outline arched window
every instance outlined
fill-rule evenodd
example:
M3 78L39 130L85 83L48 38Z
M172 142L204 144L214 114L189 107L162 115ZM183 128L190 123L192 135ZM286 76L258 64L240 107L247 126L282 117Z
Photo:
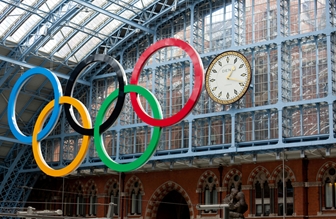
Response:
M80 184L77 189L76 196L76 215L79 216L85 216L85 210L86 212L85 206L85 202L83 194L82 187Z
M333 167L326 171L326 172L324 176L324 187L325 205L325 209L332 209L336 208L336 184L335 180L336 174L336 169Z
M286 182L284 187L283 183L281 178L277 183L277 194L278 200L277 198L278 204L278 214L279 216L283 216L284 211L285 210L286 214L284 215L288 215L288 216L293 214L293 187L290 179L286 179L285 177ZM288 175L286 171L285 174L286 177ZM283 207L285 206L285 208L284 210ZM284 202L285 203L287 204L284 205Z
M242 186L241 177L238 175L234 175L230 180L228 185L229 185L228 191L230 192L233 188L239 190L237 191L241 191Z
M202 194L203 194L201 198L203 204L208 205L217 204L218 202L217 190L214 178L213 176L209 176L205 181L204 185L203 186L203 190ZM204 211L207 212L209 211Z
M254 185L255 195L255 215L258 216L269 216L270 212L270 190L268 182L266 179L265 174L264 172L261 172L256 178Z
M118 215L119 213L119 209L118 211L119 205L119 187L117 182L115 182L111 187L110 191L109 192L109 203L113 203L114 204L113 209L113 213L114 215Z
M63 211L63 215L66 216L72 216L73 214L73 207L72 192L70 192L70 190L69 186L66 186L64 192L64 196Z
M130 198L130 214L133 215L140 215L142 212L142 196L140 186L138 181L135 181L133 185L130 191L131 191Z
M92 185L89 192L89 215L91 216L95 216L97 212L97 198L96 189L94 185Z

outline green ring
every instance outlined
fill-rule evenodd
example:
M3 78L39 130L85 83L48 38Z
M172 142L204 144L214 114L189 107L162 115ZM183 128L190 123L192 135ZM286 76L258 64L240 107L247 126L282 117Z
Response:
M110 105L118 96L119 92L119 89L117 89L109 95L104 101L97 115L96 120L94 124L94 141L97 152L103 163L111 169L120 172L127 172L135 170L139 168L145 164L150 158L153 154L160 139L161 131L161 127L155 127L150 141L147 148L141 156L137 159L130 163L124 164L120 164L112 160L106 151L102 137L99 132L99 128L103 121L104 116ZM158 101L152 93L147 89L137 85L127 85L123 88L125 93L135 92L143 96L148 102L152 109L154 118L159 119L163 119L162 111L160 105Z

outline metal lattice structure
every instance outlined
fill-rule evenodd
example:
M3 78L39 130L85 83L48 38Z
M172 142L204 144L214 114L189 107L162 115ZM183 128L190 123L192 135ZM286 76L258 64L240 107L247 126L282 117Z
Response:
M0 0L0 91L1 95L0 118L0 154L1 158L0 175L1 179L0 190L1 211L12 213L23 207L37 178L36 174L40 172L33 158L30 145L22 145L12 135L8 127L6 107L10 91L18 77L26 70L35 66L41 66L52 70L60 79L62 86L66 85L70 73L79 62L92 54L105 53L117 59L125 69L129 81L133 68L139 57L148 46L161 39L175 37L188 42L200 53L205 69L215 56L226 50L235 50L244 54L251 63L253 76L251 87L243 98L234 104L223 106L212 101L204 90L195 108L182 122L164 129L156 152L148 163L138 171L147 171L154 168L164 169L239 162L254 162L258 160L277 159L281 151L286 150L289 156L298 157L308 156L315 157L335 155L336 75L336 0L322 1L307 1L269 0L262 2L251 0L247 1L233 0L220 1L196 0L163 0L81 1L77 0L41 1L6 1ZM139 83L153 92L160 102L165 117L171 116L182 108L189 97L193 83L193 65L184 51L173 46L159 51L151 57L141 74ZM127 97L123 111L117 121L104 135L104 143L108 152L117 162L124 163L134 160L145 150L151 135L151 128L140 120L132 108ZM74 96L88 106L93 122L101 104L108 94L118 87L115 73L104 64L96 63L87 68L74 89ZM37 117L43 108L54 96L49 82L44 77L37 77L36 81L28 83L21 91L16 110L19 125L23 133L31 135ZM42 145L44 156L52 167L57 168L65 166L76 156L82 137L71 128L62 112L59 123ZM91 174L109 172L99 158L92 142L89 153L76 174ZM141 98L144 107L150 114L150 106Z

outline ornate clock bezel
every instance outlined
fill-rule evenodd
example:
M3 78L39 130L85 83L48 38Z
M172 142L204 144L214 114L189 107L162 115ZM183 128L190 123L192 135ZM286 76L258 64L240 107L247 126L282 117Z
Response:
M241 99L246 93L250 86L252 78L252 73L251 66L248 60L242 53L235 51L226 51L216 56L211 62L206 71L205 78L205 80L206 90L211 99L220 104L226 105L231 104ZM228 100L223 100L213 95L213 94L210 89L209 81L210 73L213 68L213 67L218 61L219 60L225 56L229 56L227 55L233 55L239 57L244 63L247 69L247 80L245 85L242 91L235 98Z

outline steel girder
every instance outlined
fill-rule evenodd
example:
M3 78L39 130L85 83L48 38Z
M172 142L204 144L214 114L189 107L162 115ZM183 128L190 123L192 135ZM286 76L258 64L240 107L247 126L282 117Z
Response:
M22 188L16 187L19 185L25 186L34 184L34 177L29 176L29 181L23 180L22 175L20 172L28 161L32 160L32 154L29 146L22 147L20 144L15 144L12 148L11 153L15 151L19 151L16 155L14 160L10 162L9 168L4 175L4 179L0 186L0 198L2 201L0 207L5 208L9 207L13 212L17 206L18 207L23 206L30 192L25 193L23 198ZM21 62L26 59L30 52L32 52L34 48L44 44L49 39L50 35L44 36L40 34L40 28L44 25L48 25L49 34L55 32L61 27L62 23L76 14L79 10L76 4L71 4L64 1L53 9L45 19L38 23L36 27L31 30L29 34L20 41L17 47L13 49L8 58ZM15 69L5 69L7 70L0 82L1 87L9 77L13 75ZM3 62L0 68L4 67L8 63ZM64 13L61 11L65 9L69 9ZM5 44L5 38L1 43ZM8 157L12 157L12 154L9 154ZM9 203L8 200L14 201ZM15 63L19 65L23 63ZM22 202L18 201L22 199ZM18 148L21 150L16 150Z
M4 61L5 62L10 63L21 66L25 68L29 69L37 67L37 66L32 65L26 62L16 60L12 58L8 58L10 57L0 55L0 60ZM51 71L58 77L64 79L69 79L69 75L66 75L56 71ZM80 83L87 85L90 85L90 83L81 79L78 79L77 82ZM4 88L0 88L1 91ZM2 87L4 87L3 85Z
M126 24L128 24L136 28L138 28L144 31L149 33L154 34L154 31L130 20L124 18L120 16L107 11L102 9L101 8L94 5L86 2L84 1L77 0L73 0L74 2L78 2L77 3L92 9L102 14L104 14L110 17L123 22Z
M6 39L18 29L30 16L32 14L38 15L39 16L43 18L40 14L34 11L36 9L43 5L45 2L45 0L40 0L33 6L29 6L33 9L28 11L27 12L24 16L21 17L19 21L17 21L15 25L3 36L3 39ZM16 4L11 3L6 1L3 1L10 5L14 8L19 8L24 10L28 10L24 8L23 8Z
M51 33L58 30L63 22L68 19L75 15L80 9L74 4L67 3L66 1L62 1L59 5L49 12L49 15L43 20L38 23L36 27L31 30L19 43L17 47L13 49L7 57L1 56L0 59L1 60L5 61L1 63L0 69L4 66L6 67L4 76L0 79L0 87L4 87L3 85L7 79L11 76L10 81L15 75L13 67L8 67L7 62L19 65L28 68L34 67L33 65L27 64L26 60L26 56L37 46L44 43L48 39L50 35L44 36L40 33L40 28L46 25L49 25L48 32ZM57 76L64 78L69 78L66 75L56 72ZM15 30L22 21L20 20L9 32ZM1 43L5 44L7 38L3 38ZM39 1L36 6L43 4ZM61 10L68 9L65 13ZM33 43L31 43L31 39L35 39ZM81 83L88 83L81 80L80 84ZM15 8L15 5L11 7ZM0 93L2 90L0 88Z
M36 27L31 30L29 34L21 40L16 48L6 57L0 55L0 60L3 60L0 67L1 68L5 65L5 72L4 76L0 79L0 87L6 87L2 86L9 77L9 82L15 75L14 68L10 66L6 63L11 63L22 66L27 68L31 68L36 67L27 63L26 56L36 47L41 44L45 43L50 36L43 36L40 32L40 28L45 25L49 25L48 32L51 33L58 30L63 22L68 19L75 15L79 10L78 5L68 3L65 1L63 1L49 13L45 20L40 21ZM69 78L65 75L60 73L55 72L58 77L63 78ZM9 32L15 30L22 21L20 20ZM7 38L3 38L1 43L5 44ZM90 83L80 80L79 83L89 84ZM37 7L43 3L38 2ZM65 13L61 11L66 9L68 9ZM32 43L30 43L32 39L36 40ZM28 101L28 103L32 101L33 97ZM0 89L1 93L3 89ZM0 141L6 139L0 139ZM24 109L28 106L26 105ZM3 113L1 116L5 115Z
M31 187L36 182L32 174L25 175L21 173L25 165L28 161L32 159L32 153L30 149L30 146L26 145L21 145L17 144L17 155L7 171L0 185L0 199L1 201L0 208L3 211L14 212L18 209L15 208L19 206L21 207L24 206L25 200L22 200L22 196L23 192L22 191L22 187L27 186ZM28 195L27 197L26 193L24 199L27 199Z
M28 189L23 193L23 189L33 187L35 183L38 178L38 175L31 173L27 175L23 173L24 167L33 160L33 157L30 145L17 144L14 144L7 156L5 162L8 166L8 170L4 170L4 178L0 185L0 200L2 201L0 205L0 209L9 209L6 212L14 213L19 208L23 207L31 191L32 190ZM32 130L34 119L32 119L26 127L27 131ZM45 105L41 105L33 117L35 118ZM24 112L24 108L19 114ZM32 101L32 98L29 100Z
M23 39L19 42L17 47L13 49L7 57L20 61L24 61L27 57L34 49L34 48L38 47L42 45L50 39L50 35L45 35L41 34L40 29L44 26L48 26L48 33L51 34L59 30L64 22L72 17L79 12L80 8L75 4L64 1L61 3L51 11L49 13L45 20L40 21ZM5 75L1 78L0 83L1 87L5 82L13 73L13 69L9 69L11 70L6 71ZM4 38L1 43L6 45L6 39ZM7 62L3 62L0 68L4 68L3 67ZM67 10L64 14L63 10ZM14 27L15 29L18 27Z
M93 48L91 52L86 55L83 59L84 59L88 56L96 51L101 45L105 45L108 48L110 48L118 42L138 32L137 31L137 30L132 27L135 27L141 29L137 26L150 26L151 22L153 21L152 18L156 13L152 12L154 11L158 1L154 2L145 8L143 10L140 14L136 14L132 19L133 20L139 16L138 20L145 21L140 25L133 22L131 23L127 23L116 30L112 32L110 36ZM88 42L92 37L87 37L76 49L65 58L65 63L80 47L81 46ZM149 34L154 34L154 31L150 30L149 31L147 27L145 31L146 34L151 33ZM126 33L122 34L121 32L123 31L126 30ZM169 5L164 4L164 5L169 7ZM92 9L96 10L98 9L94 8ZM101 30L104 27L100 27ZM112 15L111 18L113 18Z
M127 33L124 37L120 37L122 29L118 29L111 34L111 37L100 43L95 47L93 48L91 53L94 53L102 44L108 49L106 53L115 56L120 55L119 52L124 51L134 43L149 33L143 33L136 35L138 31L127 28ZM140 19L146 21L142 24L145 26L152 26L156 29L161 23L155 23L156 20L167 13L171 12L173 6L169 5L165 3L160 5L161 8L159 13L156 13L155 10L157 6L157 2L155 2L150 5L139 15ZM106 65L103 65L94 75L94 76L100 72L104 69ZM185 8L180 8L179 10L175 11L174 15L180 12L185 10ZM136 36L134 40L133 40L127 45L122 45L131 40L129 39ZM178 5L184 4L187 0L181 0L183 1L178 1ZM86 72L92 71L92 68L96 67L93 65L86 70ZM85 57L83 58L89 57L90 53ZM202 1L198 0L195 4ZM156 35L154 33L154 38ZM68 56L68 58L70 57L72 56Z
M76 33L78 33L79 30L75 31L74 31L66 36L64 40L57 45L51 52L49 55L49 58L52 58L58 50L64 46ZM96 16L100 13L96 12L92 14L90 18L86 19L82 24L83 28L84 27L96 17ZM113 3L111 2L106 2L108 3L103 6L102 5L102 9L105 9ZM37 53L37 50L36 51Z

